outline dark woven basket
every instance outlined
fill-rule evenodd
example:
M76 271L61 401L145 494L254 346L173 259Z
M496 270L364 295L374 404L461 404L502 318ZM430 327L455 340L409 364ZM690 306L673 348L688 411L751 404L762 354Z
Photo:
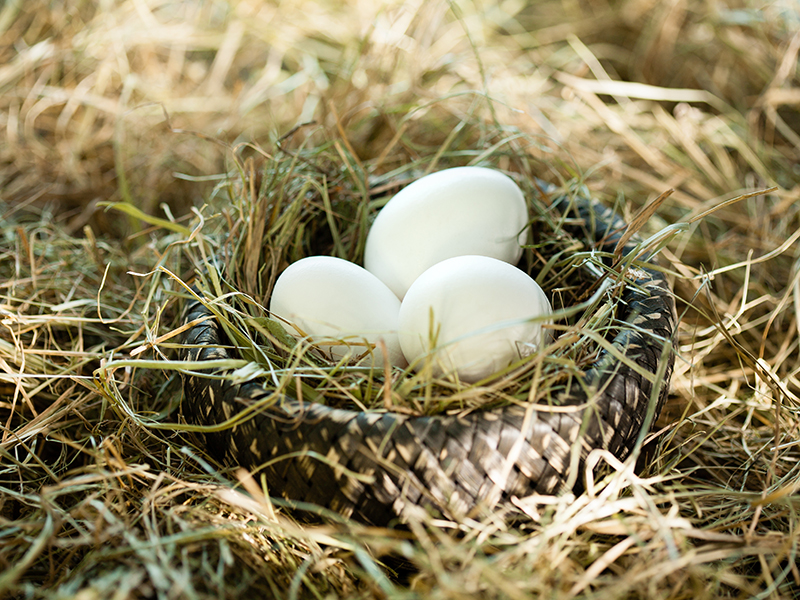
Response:
M621 363L611 351L601 350L593 364L567 385L555 400L559 410L550 410L547 405L527 409L515 405L470 413L466 416L409 416L389 412L345 410L304 402L287 395L227 430L204 434L208 452L220 460L265 472L270 494L323 507L364 522L381 525L413 517L419 507L456 519L491 509L501 503L533 494L556 494L567 490L568 482L582 481L572 469L582 470L589 451L604 448L622 460L629 455L642 428L655 390L654 418L658 416L666 398L674 360L670 345L676 322L674 301L664 275L640 259L617 300L617 319L622 325L610 343L629 359ZM268 382L235 384L223 377L211 379L196 375L184 377L183 417L191 424L216 425L275 392ZM549 201L569 219L569 233L609 256L618 242L625 223L595 202L563 195ZM230 343L213 317L184 332L182 358L193 361L232 357ZM212 314L201 302L193 301L186 305L184 323ZM634 250L635 237L623 249L622 256ZM574 447L580 460L572 461Z

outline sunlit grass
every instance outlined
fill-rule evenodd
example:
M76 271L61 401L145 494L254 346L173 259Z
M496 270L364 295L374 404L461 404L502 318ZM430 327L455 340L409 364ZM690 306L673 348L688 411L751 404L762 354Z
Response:
M503 3L497 6L451 3L235 3L116 2L12 2L0 9L0 595L52 598L80 595L135 597L629 597L644 598L791 597L797 588L798 394L798 209L797 16L790 2L761 5L654 3ZM224 323L242 358L223 365L241 379L260 377L293 389L300 372L307 400L335 397L342 405L387 406L384 374L341 364L332 370L307 343L291 347L266 320L267 297L281 268L313 250L359 261L371 215L398 188L427 171L467 163L487 163L514 174L533 199L533 175L560 186L577 182L628 220L670 188L675 191L638 225L643 238L668 232L656 245L678 300L677 360L669 403L645 445L638 470L598 451L591 460L612 465L614 474L590 476L579 496L521 498L482 521L410 523L407 529L371 529L328 514L310 524L269 494L269 485L207 454L181 416L178 352L182 305L194 283ZM550 213L531 204L536 224L550 233L530 248L541 283L560 297L562 349L483 386L462 388L396 371L387 400L394 409L429 414L526 400L535 370L552 377L589 359L610 316L598 303L566 315L586 288L570 240L554 238ZM774 186L778 189L725 205L725 201ZM601 310L586 333L573 328Z

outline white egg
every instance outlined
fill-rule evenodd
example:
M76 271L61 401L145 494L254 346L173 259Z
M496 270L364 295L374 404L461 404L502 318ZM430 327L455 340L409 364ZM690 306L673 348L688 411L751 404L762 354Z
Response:
M410 287L401 305L399 316L399 340L406 359L418 371L430 360L435 377L456 375L461 381L472 383L490 376L512 363L541 349L545 341L542 325L552 313L548 298L538 284L523 271L503 261L483 256L461 256L442 261L425 271Z
M297 338L306 336L334 360L347 357L351 360L370 352L363 364L382 367L384 363L382 352L376 345L381 338L386 345L390 362L401 367L407 366L398 342L397 327L400 302L392 291L376 277L358 265L342 259L328 256L312 256L297 261L284 270L276 281L270 302L270 313L279 317L286 331Z
M376 275L401 299L411 285L426 269L443 260L460 255L484 255L515 264L519 260L527 234L528 212L522 192L512 179L499 171L478 167L459 167L432 173L410 184L393 197L378 214L368 234L365 250L365 268Z

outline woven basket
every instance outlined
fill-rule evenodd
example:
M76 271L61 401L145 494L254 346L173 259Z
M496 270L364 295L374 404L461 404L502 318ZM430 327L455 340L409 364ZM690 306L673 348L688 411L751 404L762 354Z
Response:
M631 453L650 408L656 419L667 395L673 364L671 343L676 321L674 302L666 278L641 256L617 300L617 319L622 324L610 341L614 350L601 350L592 364L568 383L550 402L525 408L517 405L473 412L465 416L410 416L390 412L346 410L300 401L287 394L231 428L204 435L207 451L218 460L264 472L270 495L319 506L367 523L382 525L413 518L420 508L454 519L472 516L514 499L534 494L559 494L578 481L589 451L605 448L621 460ZM185 376L182 412L187 423L216 426L275 392L268 382L236 384L216 371L216 377ZM610 256L626 226L613 212L588 199L562 195L548 200L572 224L565 228L586 245ZM192 361L236 357L218 322L211 317L185 331L182 358ZM185 308L184 323L212 315L200 301L190 301ZM633 251L638 240L634 237L624 246L622 257ZM617 360L621 352L628 360Z

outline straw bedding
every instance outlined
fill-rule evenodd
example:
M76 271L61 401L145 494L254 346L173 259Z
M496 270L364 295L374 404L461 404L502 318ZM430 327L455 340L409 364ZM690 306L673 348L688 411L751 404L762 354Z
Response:
M800 33L796 0L620 1L525 0L488 3L445 0L315 2L132 0L0 0L0 556L0 598L426 598L640 598L652 599L796 598L800 587L800 367L798 361L800 302L800 179ZM375 210L378 196L417 171L490 162L498 168L558 182L578 181L647 238L680 224L681 233L653 246L678 307L670 392L654 428L655 400L624 463L598 445L566 479L585 490L510 500L473 517L408 519L404 528L375 528L324 510L325 521L300 524L262 469L251 474L224 457L231 428L289 405L257 401L220 425L190 425L179 373L196 367L179 358L183 319L193 276L217 323L241 358L215 363L229 380L252 382L259 352L237 333L257 331L275 271L303 255L299 246L314 237L323 252L358 261L362 213L348 213L334 225L272 211L262 181L274 182L285 198L314 196L298 208L319 207L327 193L330 216L341 214L338 199L361 198ZM528 400L532 379L458 391L432 384L430 397L413 398L409 377L389 389L397 419L472 419ZM556 368L565 356L574 361L573 384L597 362L593 349L616 353L621 365L635 366L612 345L619 314L577 337L591 342L541 362L546 389L565 388ZM335 387L356 379L346 374L326 381L321 399L303 384L303 410L344 409L354 392L373 391L364 409L376 410L377 376L360 387ZM223 287L202 278L207 260L234 239L242 240L221 263ZM587 271L579 287L552 296L572 306L599 275ZM675 192L647 218L630 217L670 187ZM371 479L345 463L337 473L369 486ZM273 463L325 466L325 454ZM534 398L539 422L559 408ZM635 284L610 274L616 293ZM559 332L563 334L583 321L576 313ZM594 265L608 272L613 252ZM550 293L563 282L544 276Z

